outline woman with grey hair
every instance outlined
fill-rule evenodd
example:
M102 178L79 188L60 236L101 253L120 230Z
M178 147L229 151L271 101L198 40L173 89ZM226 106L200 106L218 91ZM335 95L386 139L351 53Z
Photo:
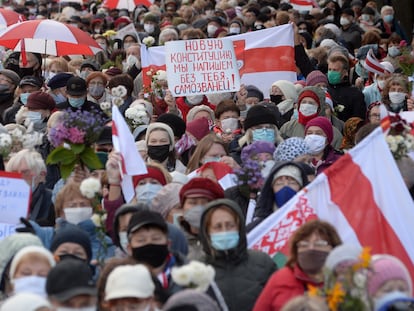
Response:
M171 41L179 40L179 36L177 31L173 28L166 28L162 30L159 36L158 45L161 46L165 44L166 42Z

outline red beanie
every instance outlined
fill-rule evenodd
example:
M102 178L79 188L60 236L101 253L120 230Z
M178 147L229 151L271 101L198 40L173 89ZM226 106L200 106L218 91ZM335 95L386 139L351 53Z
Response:
M330 145L333 139L333 128L331 122L325 117L324 117L319 116L314 118L307 122L305 129L305 136L307 133L307 131L309 127L314 126L321 128L326 135L327 137L328 142Z
M314 92L311 90L304 90L300 95L297 102L298 102L299 107L301 102L305 97L311 97L313 99L317 102L319 107L320 107L320 99L318 95Z
M184 185L179 194L180 198L180 203L183 205L187 197L205 197L211 200L219 199L220 198L224 198L224 192L221 186L217 183L208 178L198 177L191 179L188 183Z
M55 102L52 96L47 93L40 91L35 91L30 94L27 100L27 102L26 107L30 109L43 109L52 111L55 107Z
M167 184L167 182L163 173L159 169L147 166L147 170L148 172L147 174L137 175L133 176L133 184L135 188L139 183L142 180L146 178L153 178L159 181L163 186Z

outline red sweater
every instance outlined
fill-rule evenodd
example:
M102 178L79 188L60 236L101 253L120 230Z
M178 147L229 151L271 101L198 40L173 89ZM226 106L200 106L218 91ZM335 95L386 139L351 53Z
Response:
M268 281L257 300L254 307L253 311L278 311L289 301L293 298L304 294L307 290L308 284L321 287L324 283L316 283L309 278L296 264L293 269L289 267L285 267L275 272Z

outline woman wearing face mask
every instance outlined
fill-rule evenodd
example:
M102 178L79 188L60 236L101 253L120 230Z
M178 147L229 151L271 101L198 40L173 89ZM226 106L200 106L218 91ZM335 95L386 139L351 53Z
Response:
M294 109L294 105L297 100L297 92L295 86L292 82L284 80L278 80L272 84L270 91L270 101L277 105L279 111L281 115L281 119L278 125L280 127L285 123L291 120L293 113Z
M387 51L387 55L383 60L383 61L387 61L391 63L396 69L400 67L398 58L401 54L401 48L400 44L402 40L400 36L394 33L390 36L388 40Z
M305 127L309 121L319 116L325 116L326 112L326 99L325 94L321 88L312 86L307 86L299 93L297 105L298 105L298 119L289 121L282 126L280 130L282 137L286 138L293 137L305 137ZM333 142L332 144L335 148L339 148L342 140L342 135L335 126L333 129Z
M305 142L309 149L309 153L311 157L310 165L316 169L316 175L320 174L323 170L327 168L331 165L343 155L343 153L334 149L331 144L333 139L333 128L331 123L324 117L317 117L308 122L305 128Z
M363 93L366 106L369 107L372 103L377 102L382 100L382 94L381 94L385 86L386 82L386 81L394 72L394 68L390 62L385 61L380 64L385 68L385 72L382 74L375 74L374 77L374 83L364 88Z
M251 311L257 298L264 287L268 279L276 269L276 265L267 254L248 249L247 248L245 225L245 220L238 205L234 201L226 199L221 199L210 202L207 206L201 217L200 238L206 256L204 261L214 267L216 272L215 280L228 306L229 310Z
M38 132L45 133L46 131L47 121L50 116L52 111L54 110L56 106L55 102L52 97L48 94L41 91L37 91L30 94L28 98L25 106L20 109L16 116L16 121L24 122L26 126L33 123L33 129ZM19 116L23 117L24 121L19 117Z
M99 104L103 102L108 101L108 94L106 93L107 77L101 72L91 72L86 79L87 90L88 90L87 96L87 100L96 104Z
M51 268L56 265L52 254L46 248L38 246L28 246L21 249L13 258L10 265L9 276L13 289L13 294L30 293L45 297L46 297L46 278Z
M382 101L386 106L389 111L396 113L403 111L413 110L414 106L414 100L410 97L408 89L408 80L406 76L401 74L394 74L387 80L382 93Z
M177 159L176 159L174 136L172 129L165 123L156 122L150 124L147 130L145 139L147 147L148 157L148 163L154 162L154 161L164 166L169 172L176 171L184 173L186 169L184 165Z
M295 297L303 295L308 288L308 285L322 287L324 278L322 269L326 258L332 249L342 243L340 238L334 227L329 223L319 220L311 220L303 225L295 232L291 238L290 249L290 255L285 267L274 273L267 283L264 289L255 304L253 311L265 311L280 310L290 300Z
M239 120L240 116L240 110L238 106L231 99L222 101L216 106L215 113L215 124L213 130L218 136L222 138L225 143L229 143L241 134L241 125Z

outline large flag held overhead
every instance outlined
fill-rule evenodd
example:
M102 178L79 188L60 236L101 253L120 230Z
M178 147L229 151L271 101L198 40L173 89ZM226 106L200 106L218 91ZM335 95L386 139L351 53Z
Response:
M125 202L129 202L134 198L135 192L133 185L132 176L137 175L146 174L147 172L146 166L135 145L134 138L125 120L121 114L117 106L113 104L112 109L112 137L114 149L121 154L120 170L122 179L121 184L122 192L124 196Z
M232 40L234 45L238 67L241 79L241 83L247 85L251 84L257 86L264 94L267 99L269 96L269 90L272 83L278 80L296 81L296 70L294 54L293 29L292 25L284 25L228 37L218 40ZM150 88L151 78L147 74L151 69L155 72L160 69L165 70L165 46L147 48L145 45L141 45L141 59L144 87Z
M372 247L372 254L387 253L393 255L402 260L409 270L412 277L414 277L414 236L411 231L414 226L414 204L386 142L381 127L370 135L316 178L313 182L303 189L283 207L271 215L249 233L248 242L250 248L262 250L272 256L276 255L280 252L287 254L288 241L293 232L301 225L312 218L318 218L329 222L334 225L344 242L358 245Z

